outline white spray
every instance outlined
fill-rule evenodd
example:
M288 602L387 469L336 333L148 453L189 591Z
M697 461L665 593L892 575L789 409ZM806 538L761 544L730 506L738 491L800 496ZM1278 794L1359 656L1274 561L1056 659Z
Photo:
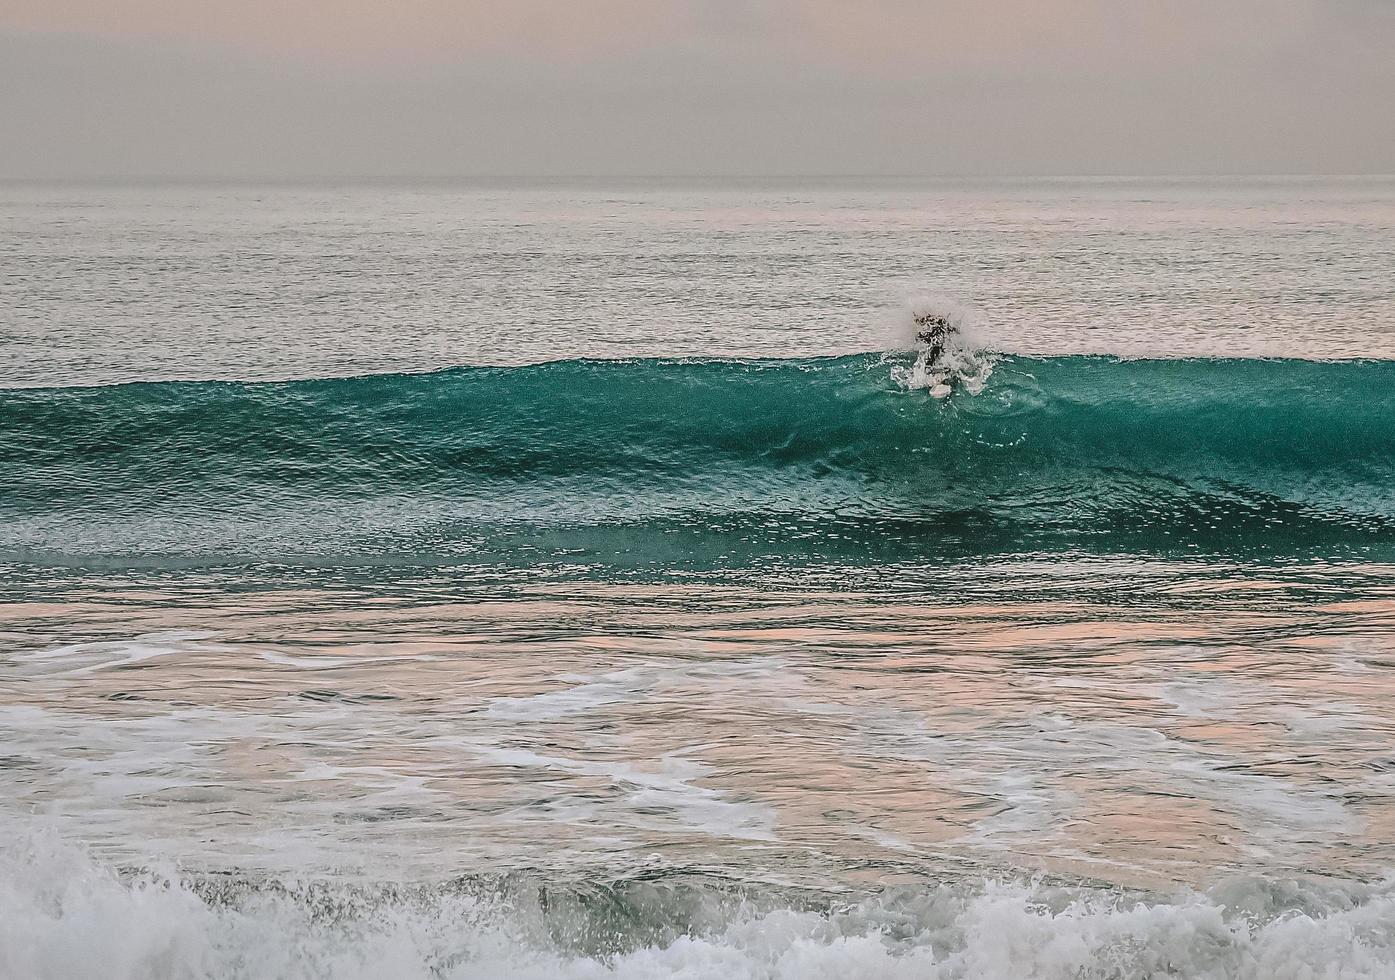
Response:
M896 313L891 340L892 349L915 351L917 356L912 366L896 366L892 371L893 380L905 390L924 389L937 398L944 398L957 388L972 394L980 393L991 373L996 359L987 349L982 317L971 308L949 297L937 294L921 294L908 299ZM937 333L941 338L932 343L927 339L927 325L940 328Z

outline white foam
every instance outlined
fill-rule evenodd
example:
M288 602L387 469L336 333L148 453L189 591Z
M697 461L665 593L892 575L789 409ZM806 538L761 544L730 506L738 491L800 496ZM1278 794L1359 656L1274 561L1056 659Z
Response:
M649 676L655 671L645 668L634 668L612 672L595 678L565 674L559 681L574 682L571 686L539 694L516 697L500 697L492 699L483 711L486 716L503 720L528 721L552 720L586 712L608 705L633 701L649 686Z
M663 755L654 768L642 768L625 761L602 761L541 754L532 750L502 747L480 747L475 750L482 760L502 765L547 770L604 779L623 794L623 808L631 825L653 829L681 830L746 840L774 840L775 814L769 807L729 798L721 791L696 784L697 780L710 773L710 767L675 753Z
M603 925L621 929L631 917L595 920L613 911L610 901L589 909L566 906L547 913L508 899L472 897L453 888L418 894L276 882L226 902L207 901L168 870L123 878L48 834L18 833L0 847L0 976L28 980L368 980L484 980L659 980L808 980L910 978L925 980L1082 980L1168 977L1201 980L1371 980L1395 976L1395 884L1369 886L1272 882L1261 879L1228 882L1213 891L1146 900L1105 890L994 883L931 886L871 897L826 911L730 909L698 887L695 901L707 911L674 924L667 939L611 932L608 953L582 949L572 938Z
M79 642L19 652L10 657L14 662L34 666L44 672L59 672L76 676L130 665L166 656L200 654L225 651L232 648L204 642L217 634L211 631L195 630L170 630L139 635L128 640Z
M972 308L946 295L930 293L911 297L901 306L892 320L889 348L895 350L913 350L918 352L916 359L909 367L898 365L892 369L892 379L905 390L925 390L938 398L946 397L958 386L972 395L981 392L991 374L995 360L984 319ZM933 365L929 362L929 352L918 340L919 320L927 316L943 318L952 328L942 354Z
M780 670L785 662L779 657L763 656L759 658L696 664L688 661L663 661L611 671L598 675L570 673L552 678L553 682L571 685L542 693L515 697L497 697L490 700L483 712L487 718L512 721L549 721L643 700L665 685L682 684L724 687L733 678L767 677Z

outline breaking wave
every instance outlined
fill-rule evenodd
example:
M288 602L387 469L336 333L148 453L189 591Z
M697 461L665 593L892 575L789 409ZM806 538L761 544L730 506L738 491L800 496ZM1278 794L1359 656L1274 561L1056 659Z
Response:
M1233 878L1207 891L1161 897L1104 888L1033 883L951 883L905 886L854 898L737 884L703 875L655 872L606 883L551 883L524 873L420 885L242 878L235 874L117 873L45 834L11 838L0 852L0 975L45 980L204 978L235 980L530 978L863 978L1084 980L1122 977L1291 979L1388 977L1395 969L1395 894L1390 885Z
M848 561L1069 550L1095 553L1395 555L1395 363L997 356L952 379L949 397L935 398L916 386L917 353L784 360L567 361L528 366L276 383L175 382L0 391L0 560L37 562L250 561L576 562L657 569L837 558Z

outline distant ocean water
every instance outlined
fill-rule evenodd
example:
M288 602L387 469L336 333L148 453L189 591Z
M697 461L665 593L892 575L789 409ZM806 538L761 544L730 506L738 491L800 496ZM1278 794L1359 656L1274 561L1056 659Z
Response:
M1395 178L1301 180L235 185L0 184L0 977L1207 977L1390 977L1395 957ZM939 398L913 342L912 310L942 310L966 330Z

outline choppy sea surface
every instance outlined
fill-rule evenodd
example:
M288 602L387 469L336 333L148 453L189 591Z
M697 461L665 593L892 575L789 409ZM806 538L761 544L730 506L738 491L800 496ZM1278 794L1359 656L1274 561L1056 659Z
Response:
M1370 978L1395 976L1395 177L1357 179L233 184L0 184L0 978L208 978ZM964 338L937 368L914 346L914 312L950 317Z

